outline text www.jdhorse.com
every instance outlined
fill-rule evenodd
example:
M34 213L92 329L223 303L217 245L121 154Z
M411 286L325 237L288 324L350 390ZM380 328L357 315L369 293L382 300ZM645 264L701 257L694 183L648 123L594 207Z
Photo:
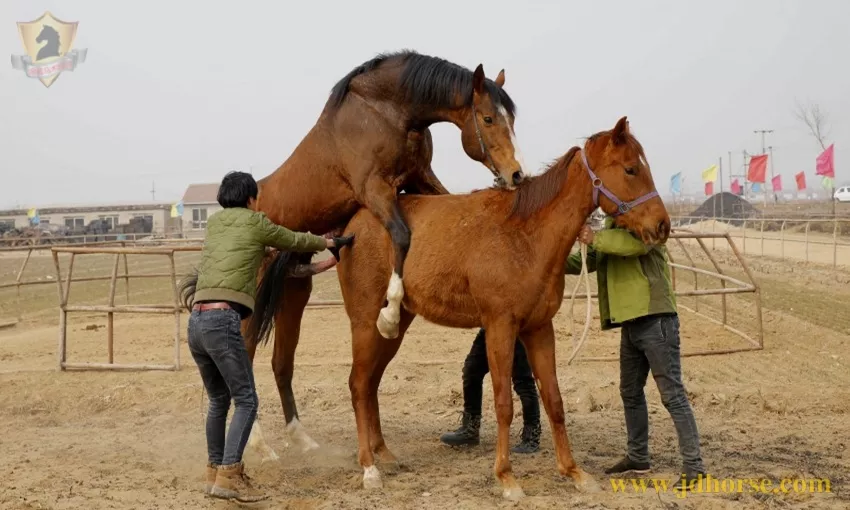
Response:
M691 482L687 491L674 487L678 481L674 479L616 478L609 479L614 493L643 493L649 490L654 490L659 493L666 492L674 492L678 498L685 498L688 493L703 494L761 493L770 494L805 493L831 493L831 484L828 479L806 478L773 480L758 478L715 478L710 475L704 477L700 476Z

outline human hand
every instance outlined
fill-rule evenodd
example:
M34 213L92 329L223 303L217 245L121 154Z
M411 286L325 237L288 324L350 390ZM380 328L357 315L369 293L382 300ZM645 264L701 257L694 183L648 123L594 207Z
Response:
M594 237L594 233L592 229L588 225L584 225L580 231L578 236L578 240L582 243L586 245L592 245Z
M354 235L331 238L332 246L329 246L329 250L334 256L337 261L340 261L339 249L344 246L351 245L354 239Z

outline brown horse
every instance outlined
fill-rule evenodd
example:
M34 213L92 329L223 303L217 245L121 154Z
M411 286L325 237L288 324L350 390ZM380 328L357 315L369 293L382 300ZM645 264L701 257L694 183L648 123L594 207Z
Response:
M503 87L506 78L503 70L494 81L486 79L481 64L474 72L442 59L409 51L379 56L355 68L335 85L318 121L289 157L273 174L259 181L260 191L256 207L276 223L294 230L324 233L343 228L361 206L369 210L391 237L395 256L389 304L381 315L381 330L385 336L396 337L400 310L404 256L410 244L410 231L397 202L397 193L443 194L448 192L431 171L432 143L429 125L448 121L459 127L465 154L489 168L501 186L511 188L524 180L513 133L515 105ZM319 446L301 429L291 384L302 316L313 286L310 278L284 278L292 254L279 254L261 281L253 320L243 329L252 360L257 343L266 340L274 321L275 339L272 365L290 435L306 449ZM283 299L279 306L262 306Z
M616 223L636 233L646 244L665 243L671 226L663 201L659 198L641 144L629 132L625 116L611 130L591 136L582 150L575 146L539 177L531 178L514 192L492 189L461 195L400 197L400 206L412 229L412 245L407 257L406 293L398 338L382 340L374 324L385 298L386 277L393 269L392 243L375 216L361 209L346 227L345 234L355 234L356 243L342 250L338 273L353 338L353 361L349 382L358 432L360 464L364 470L364 487L381 487L380 473L375 466L374 454L382 461L395 461L382 436L377 393L383 372L400 347L405 332L417 314L436 324L458 328L485 327L487 334L487 350L498 422L498 434L495 473L507 498L516 499L523 494L512 472L509 456L509 430L513 415L510 384L515 338L519 337L526 348L551 425L559 472L574 479L579 489L594 490L597 483L577 465L572 456L556 374L553 318L563 301L565 261L582 225L598 204L607 213L615 216Z

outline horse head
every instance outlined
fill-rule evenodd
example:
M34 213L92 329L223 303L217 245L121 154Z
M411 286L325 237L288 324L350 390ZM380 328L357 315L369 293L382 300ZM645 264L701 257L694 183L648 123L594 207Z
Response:
M613 217L615 225L628 229L638 235L645 244L652 245L665 243L671 230L670 218L663 202L657 192L648 162L642 147L635 137L630 133L627 118L623 116L612 130L598 133L589 139L582 154L585 159L584 163L590 171L595 203L608 215Z
M461 133L463 148L470 158L487 166L496 177L497 184L501 187L512 189L522 182L525 177L514 131L514 104L503 88L506 76L503 69L494 81L485 78L483 67L480 63L473 73L472 82L471 99L465 120L461 125Z
M52 27L48 25L44 25L43 28L37 37L36 42L40 43L46 41L49 43L58 44L59 40L59 35L57 31Z

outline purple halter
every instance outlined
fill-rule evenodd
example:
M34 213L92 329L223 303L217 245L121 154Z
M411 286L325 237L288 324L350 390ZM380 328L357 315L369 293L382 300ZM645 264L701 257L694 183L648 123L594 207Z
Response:
M582 159L592 183L593 187L593 202L595 207L599 208L599 193L600 191L617 206L618 211L611 216L623 215L635 207L653 198L658 196L658 191L653 191L642 196L630 202L623 202L614 195L611 191L607 189L599 178L592 170L585 155L585 151L581 150Z

